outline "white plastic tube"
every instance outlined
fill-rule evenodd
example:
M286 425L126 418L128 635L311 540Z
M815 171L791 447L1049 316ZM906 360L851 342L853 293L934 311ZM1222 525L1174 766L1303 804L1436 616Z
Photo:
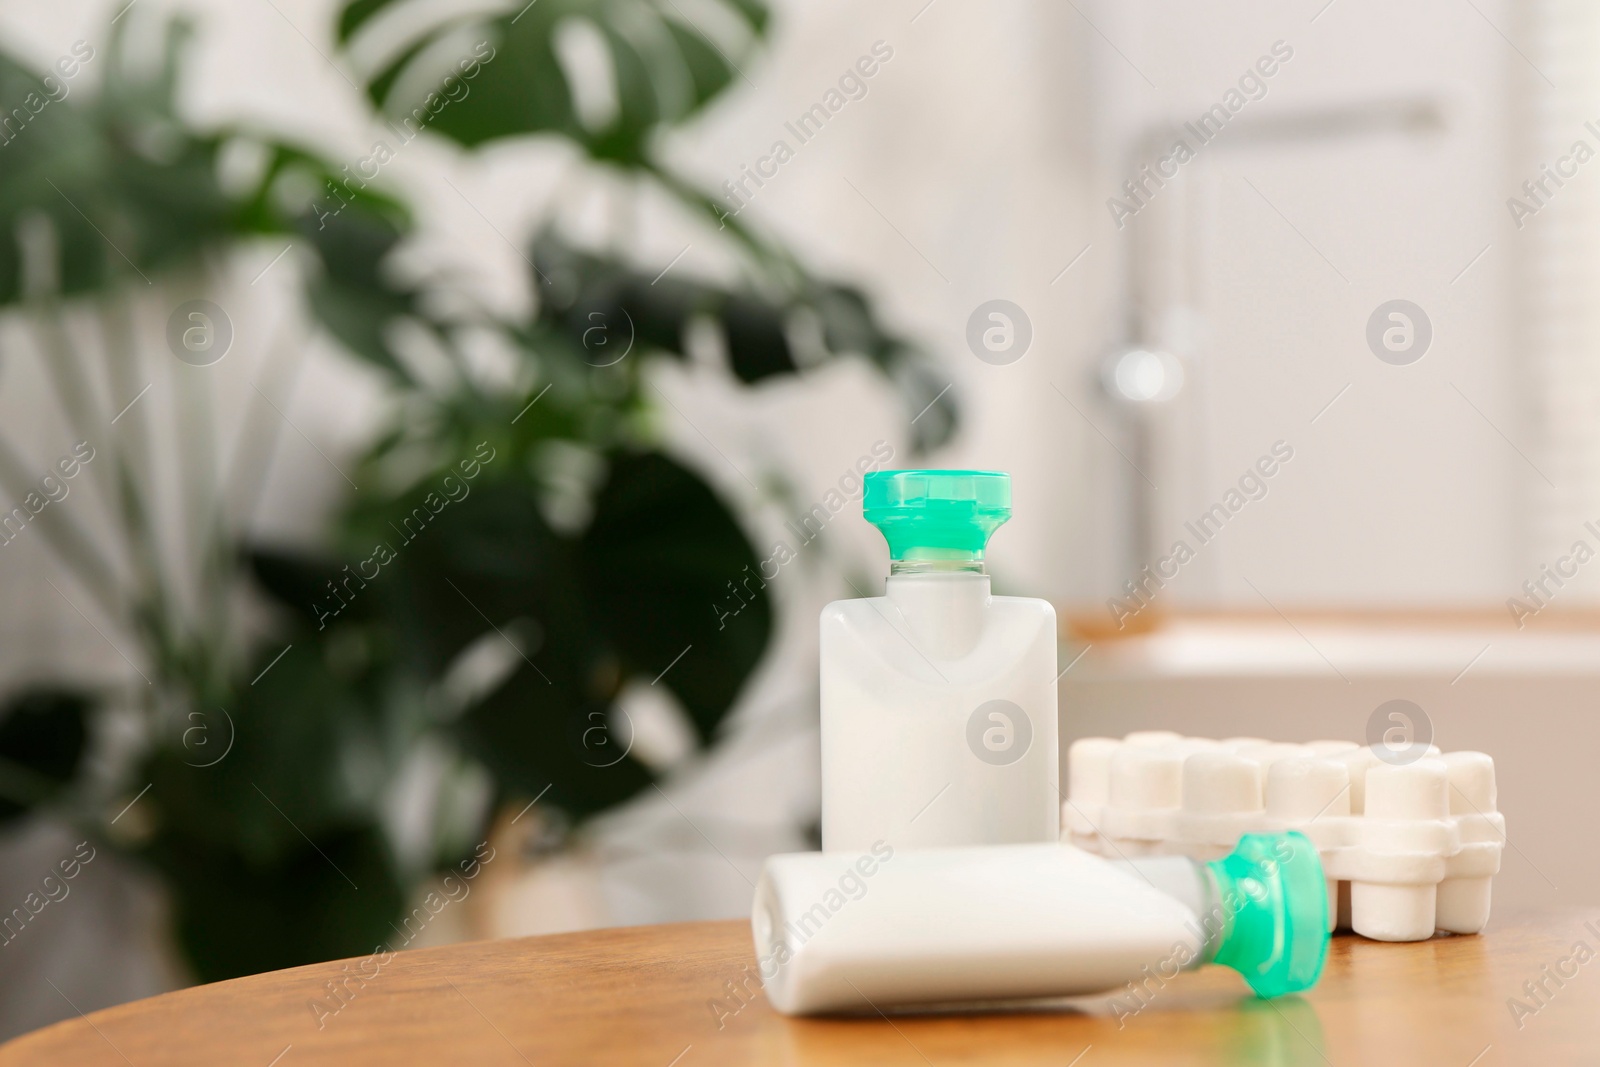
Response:
M769 1001L782 1013L801 1014L938 1002L1017 999L1099 992L1153 975L1163 982L1214 957L1241 970L1264 996L1306 987L1316 978L1326 946L1326 893L1316 852L1301 835L1251 835L1233 857L1203 866L1178 856L1139 862L1158 868L1144 873L1059 843L897 851L880 841L868 852L792 854L770 858L757 889L752 919L759 971ZM1292 867L1298 905L1285 905L1284 883ZM1261 843L1297 840L1273 860Z

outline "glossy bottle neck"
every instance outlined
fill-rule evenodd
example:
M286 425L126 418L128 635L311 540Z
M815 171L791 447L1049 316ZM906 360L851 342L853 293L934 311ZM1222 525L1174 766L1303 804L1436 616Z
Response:
M986 569L981 553L960 552L943 555L916 554L891 560L890 577L906 575L952 574L985 575Z

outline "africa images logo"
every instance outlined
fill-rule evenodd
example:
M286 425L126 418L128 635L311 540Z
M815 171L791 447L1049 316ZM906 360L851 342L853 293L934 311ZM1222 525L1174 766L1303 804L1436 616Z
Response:
M1023 708L1010 700L996 699L981 704L969 717L966 728L966 736L969 749L983 762L997 766L1011 765L1021 759L1028 751L1032 738L1031 721Z

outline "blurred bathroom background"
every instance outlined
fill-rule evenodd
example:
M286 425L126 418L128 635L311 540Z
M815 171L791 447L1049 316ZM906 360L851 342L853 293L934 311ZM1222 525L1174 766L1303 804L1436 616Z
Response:
M358 939L434 898L411 944L744 914L764 856L813 846L819 807L815 619L823 603L876 589L888 557L857 509L862 469L916 465L1011 471L1016 515L991 544L997 590L1051 598L1062 620L1061 740L1156 727L1215 737L1378 740L1398 699L1433 744L1493 754L1511 842L1496 884L1496 911L1596 899L1600 864L1565 833L1600 755L1600 563L1600 302L1600 163L1600 12L1576 0L1339 0L812 1L732 0L342 3L331 0L0 0L0 52L49 80L44 100L1 78L0 210L12 248L0 260L0 503L27 511L0 534L0 800L0 914L24 909L0 948L0 1036L203 978L371 950ZM223 128L303 148L407 219L392 250L315 222L360 197L285 193L213 242L183 229L219 225L185 190L236 187L193 168L250 169L194 137ZM174 14L193 26L174 70L177 118L101 125L145 163L138 195L77 203L78 156L41 147L114 76L151 85ZM416 598L385 600L306 560L365 566L379 528L435 483L448 498L392 572ZM312 854L316 890L295 873L302 812L384 884L357 907ZM425 632L441 606L458 628L431 674L398 654L377 672L392 608ZM115 590L146 571L172 574L190 649ZM365 742L338 749L339 802L296 806L327 758L336 683ZM548 731L517 726L548 713L539 677L603 645L604 686L583 675ZM235 489L237 443L270 426L221 555L207 533ZM519 553L588 575L560 597L516 570ZM413 139L390 105L450 87ZM496 590L527 579L536 611L497 610ZM425 62L402 61L407 16L432 34ZM543 794L541 744L569 751ZM458 371L474 382L471 405L437 382ZM684 582L643 591L659 558ZM649 534L695 508L677 543ZM82 840L95 858L61 875Z

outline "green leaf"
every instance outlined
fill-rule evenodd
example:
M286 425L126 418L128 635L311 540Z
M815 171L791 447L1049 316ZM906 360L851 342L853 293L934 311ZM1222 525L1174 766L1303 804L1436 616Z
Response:
M405 655L424 672L442 672L467 646L484 635L526 619L548 633L582 632L582 603L572 584L569 543L549 528L537 506L534 489L526 480L478 483L459 501L451 502L434 477L408 496L374 508L362 516L362 527L396 557L373 582L373 590L384 599L385 614ZM577 669L575 664L551 664L550 670ZM511 456L497 462L515 462Z
M350 578L349 565L332 557L315 555L278 548L255 547L245 550L245 559L256 582L272 599L288 610L302 624L321 630L323 620L331 613L345 619L370 619L376 610L375 598L351 596L346 607L337 593L339 583Z
M313 313L346 348L405 381L409 374L390 349L387 332L398 317L420 313L415 293L390 283L384 273L384 263L401 238L401 229L393 220L358 203L344 207L337 215L305 216L298 222L300 230L320 255L323 276L308 283L307 296Z
M0 306L18 302L32 293L84 296L130 280L142 287L160 274L198 265L208 254L263 234L304 236L325 268L307 286L313 311L347 348L402 379L406 374L385 341L396 317L418 314L416 293L387 279L383 264L410 224L400 205L308 151L230 128L200 132L178 114L174 97L180 54L190 33L181 19L165 26L163 51L155 68L129 60L124 30L140 16L135 11L115 27L106 46L83 66L104 65L105 87L97 94L79 81L53 82L70 90L53 100L43 79L13 59L0 59L0 224ZM225 190L220 176L223 147L239 140L264 147L269 162L252 189ZM304 215L290 206L297 182L311 185L320 197Z
M463 719L459 727L464 746L491 770L505 792L539 797L579 820L629 800L653 780L651 773L627 751L627 738L612 734L611 704L597 700L584 700L555 687L531 668L524 667Z
M736 60L766 33L766 7L755 0L711 0L722 9L715 24L738 27L742 42L714 44L673 0L541 0L527 5L512 5L499 15L470 22L446 8L410 19L403 44L366 80L370 97L390 117L426 116L425 126L468 147L507 137L553 132L584 144L592 156L628 166L642 166L650 140L659 129L688 121L726 88L737 71ZM619 113L604 129L588 130L576 108L576 94L558 60L554 40L561 24L578 18L594 25L609 55ZM388 0L353 0L341 12L337 36L347 47L377 18L396 6ZM439 105L448 74L467 87L466 94ZM481 42L450 55L444 42L458 39Z
M709 315L724 328L730 369L741 381L752 383L774 375L792 373L798 369L784 328L789 309L748 291L736 291L685 278L660 278L615 262L583 254L547 237L536 246L534 260L544 274L561 280L561 296L541 302L540 315L547 324L564 332L581 352L587 333L597 322L631 325L637 345L681 356L685 354L686 328L696 315Z
M784 326L786 311L749 295L733 293L728 295L719 310L719 316L726 340L730 369L744 383L755 383L772 376L794 373L798 369L789 345Z
M704 104L728 86L734 73L730 66L699 31L669 20L666 24L693 80L696 104Z
M87 695L64 689L40 688L29 690L11 699L0 713L0 822L16 817L59 794L75 776L87 746L88 732L86 720L91 703Z
M411 540L393 542L398 556L373 587L384 597L396 644L407 662L437 677L470 645L485 640L512 654L515 672L462 716L456 727L464 749L490 769L502 791L541 794L579 819L619 803L650 782L650 775L628 755L612 760L621 742L611 744L605 727L620 680L617 662L593 608L593 594L582 585L584 570L573 541L548 527L536 503L537 488L523 474L494 482L481 475L466 497L450 504L426 526L406 529ZM410 494L388 513L401 516L418 494ZM495 460L516 472L514 456ZM650 611L653 605L636 601L632 609Z
M254 680L225 702L195 706L178 728L182 733L154 753L143 774L153 784L148 799L159 833L225 847L257 863L275 863L305 839L371 818L374 797L363 791L362 772L373 765L380 746L372 709L353 679L336 675L329 668L331 646L304 629L284 646L266 646L250 669Z
M54 237L58 259L54 265L62 291L77 292L101 284L113 268L109 258L115 254L85 213L103 214L103 198L94 191L108 165L109 148L70 95L64 100L52 100L41 79L13 60L0 55L0 113L6 120L0 131L6 138L0 146L0 303L14 303L23 295L25 250L41 222Z
M178 937L197 980L209 982L345 956L366 956L382 943L398 948L405 942L392 924L401 918L405 899L381 832L373 825L343 828L312 836L314 843L296 837L296 845L265 863L251 858L220 841L162 837L146 855L164 875L170 892ZM305 997L318 998L323 991L310 986Z
M380 13L386 8L391 6L396 0L353 0L341 13L337 28L337 38L340 44L346 44L356 31L369 19Z
M771 605L759 569L760 563L734 516L699 476L661 453L613 454L609 480L598 496L594 519L582 538L583 583L598 626L618 651L624 673L666 684L683 704L703 741L709 741L754 669L771 635Z
M900 393L911 424L914 449L923 453L950 440L959 425L959 408L948 378L936 373L925 354L879 325L865 293L852 286L818 284L808 294L807 303L820 318L826 343L832 351L859 353L867 358L890 378Z
M537 503L544 488L530 478L528 460L506 447L461 497L432 514L423 502L445 468L397 499L368 501L352 516L351 541L359 543L422 513L391 541L395 557L361 595L384 605L369 625L382 625L405 666L437 678L470 646L485 640L510 655L513 673L464 713L456 725L463 748L490 769L502 791L538 794L580 819L626 800L653 779L630 753L627 724L614 705L627 681L657 682L681 700L702 740L709 741L750 677L771 635L771 607L759 577L759 562L732 513L699 476L661 453L618 451L606 455L607 475L594 494L592 520L576 534L559 533L548 525ZM301 571L273 580L282 589L303 589L311 582Z

